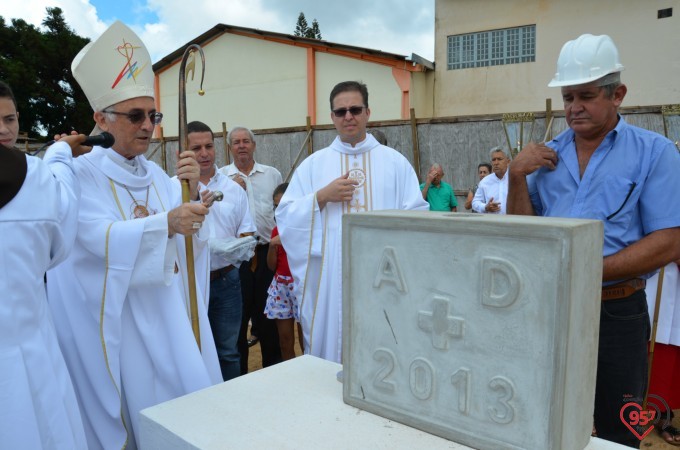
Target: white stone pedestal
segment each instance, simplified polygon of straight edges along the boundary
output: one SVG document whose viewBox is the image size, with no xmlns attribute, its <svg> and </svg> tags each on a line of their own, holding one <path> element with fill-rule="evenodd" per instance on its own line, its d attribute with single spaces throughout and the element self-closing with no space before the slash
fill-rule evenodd
<svg viewBox="0 0 680 450">
<path fill-rule="evenodd" d="M 597 357 L 602 265 L 602 223 L 597 221 L 510 216 L 399 211 L 384 211 L 343 216 L 343 327 L 344 399 L 349 404 L 426 431 L 480 449 L 542 449 L 581 450 L 588 444 L 591 433 Z"/>
<path fill-rule="evenodd" d="M 335 379 L 341 365 L 308 356 L 303 356 L 147 409 L 141 412 L 140 448 L 144 450 L 183 450 L 196 449 L 209 450 L 242 449 L 256 450 L 289 449 L 332 450 L 337 449 L 366 450 L 425 449 L 431 450 L 448 449 L 461 450 L 469 448 L 345 404 L 342 399 L 342 384 Z M 592 438 L 586 450 L 618 450 L 624 447 L 594 438 Z"/>
</svg>

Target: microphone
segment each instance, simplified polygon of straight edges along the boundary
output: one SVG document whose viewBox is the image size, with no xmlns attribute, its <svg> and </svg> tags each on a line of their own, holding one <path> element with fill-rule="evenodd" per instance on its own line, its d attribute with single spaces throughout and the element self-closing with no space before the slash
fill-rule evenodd
<svg viewBox="0 0 680 450">
<path fill-rule="evenodd" d="M 115 139 L 113 135 L 107 132 L 102 132 L 101 134 L 93 136 L 88 136 L 84 142 L 79 145 L 86 146 L 99 146 L 105 148 L 110 148 L 115 143 Z"/>
<path fill-rule="evenodd" d="M 79 145 L 86 146 L 100 146 L 104 148 L 109 148 L 115 143 L 115 139 L 113 135 L 107 132 L 101 132 L 100 134 L 92 136 L 88 136 L 84 142 Z M 50 140 L 38 149 L 32 152 L 28 152 L 29 155 L 34 156 L 43 151 L 48 147 L 55 143 L 55 140 Z"/>
</svg>

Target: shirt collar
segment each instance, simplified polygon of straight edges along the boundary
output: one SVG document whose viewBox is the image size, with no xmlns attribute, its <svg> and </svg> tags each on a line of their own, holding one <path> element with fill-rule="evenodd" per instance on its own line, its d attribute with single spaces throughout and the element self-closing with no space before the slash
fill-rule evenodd
<svg viewBox="0 0 680 450">
<path fill-rule="evenodd" d="M 224 173 L 228 176 L 234 175 L 242 172 L 236 167 L 235 163 L 231 163 L 231 164 L 227 166 L 223 169 Z M 249 176 L 256 172 L 264 173 L 264 169 L 262 165 L 255 161 L 253 167 L 250 173 L 244 175 Z"/>
<path fill-rule="evenodd" d="M 220 171 L 217 166 L 218 165 L 214 164 L 214 168 L 215 170 L 214 174 L 210 179 L 207 184 L 203 184 L 203 183 L 199 181 L 201 185 L 206 187 L 213 183 L 213 182 L 217 182 L 219 179 L 219 177 L 224 176 Z"/>
<path fill-rule="evenodd" d="M 619 134 L 625 131 L 625 129 L 629 126 L 625 120 L 621 115 L 617 113 L 618 121 L 614 129 L 609 132 L 605 138 L 606 139 L 610 138 L 615 138 Z M 555 137 L 552 142 L 556 142 L 554 143 L 573 141 L 575 137 L 575 133 L 571 128 L 567 128 L 564 132 Z"/>
<path fill-rule="evenodd" d="M 222 176 L 216 164 L 214 164 L 214 175 L 211 177 L 210 182 L 217 181 L 220 176 Z"/>
<path fill-rule="evenodd" d="M 345 143 L 341 141 L 338 135 L 331 144 L 330 147 L 335 150 L 341 153 L 353 155 L 354 154 L 359 154 L 367 152 L 380 145 L 374 137 L 370 133 L 366 133 L 366 138 L 362 141 L 358 143 L 353 147 L 349 144 Z"/>
</svg>

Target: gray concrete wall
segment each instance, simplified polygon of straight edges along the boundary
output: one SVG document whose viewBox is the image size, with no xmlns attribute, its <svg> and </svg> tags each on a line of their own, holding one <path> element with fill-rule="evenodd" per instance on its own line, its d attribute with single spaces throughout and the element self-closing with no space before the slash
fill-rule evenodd
<svg viewBox="0 0 680 450">
<path fill-rule="evenodd" d="M 467 189 L 477 183 L 476 169 L 479 162 L 489 162 L 489 150 L 497 145 L 507 149 L 501 117 L 495 118 L 455 118 L 420 121 L 417 126 L 420 157 L 420 175 L 424 177 L 432 163 L 439 162 L 445 171 L 444 180 L 453 186 L 460 201 L 464 201 Z M 258 162 L 276 167 L 285 179 L 289 172 L 307 134 L 306 130 L 292 131 L 288 129 L 279 133 L 268 130 L 260 134 L 255 130 L 257 147 L 255 157 Z M 388 145 L 400 152 L 413 164 L 414 160 L 411 126 L 409 121 L 398 121 L 373 127 L 382 131 L 387 135 Z M 664 133 L 662 116 L 659 112 L 626 113 L 624 110 L 623 115 L 628 123 L 660 133 Z M 335 129 L 322 129 L 313 131 L 313 149 L 317 150 L 328 146 L 336 136 Z M 177 146 L 177 139 L 166 141 L 167 171 L 170 175 L 174 175 L 175 153 Z M 545 119 L 537 117 L 531 138 L 536 141 L 542 140 L 545 134 Z M 226 163 L 223 138 L 217 135 L 216 140 L 217 165 L 222 168 Z M 566 128 L 566 123 L 563 117 L 554 117 L 552 131 L 554 136 Z M 152 155 L 151 159 L 161 165 L 161 149 Z M 151 146 L 147 156 L 151 154 L 159 142 L 155 141 Z M 305 148 L 301 160 L 308 154 Z"/>
</svg>

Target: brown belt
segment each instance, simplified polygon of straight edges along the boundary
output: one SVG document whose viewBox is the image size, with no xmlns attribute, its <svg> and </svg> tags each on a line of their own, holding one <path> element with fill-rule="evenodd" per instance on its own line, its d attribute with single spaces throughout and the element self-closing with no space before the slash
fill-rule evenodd
<svg viewBox="0 0 680 450">
<path fill-rule="evenodd" d="M 624 281 L 613 285 L 607 286 L 602 288 L 601 300 L 604 301 L 625 298 L 640 290 L 644 289 L 646 286 L 646 280 L 637 278 Z"/>
<path fill-rule="evenodd" d="M 229 272 L 236 267 L 232 265 L 230 265 L 210 272 L 210 281 L 213 281 L 219 278 L 223 275 Z"/>
</svg>

